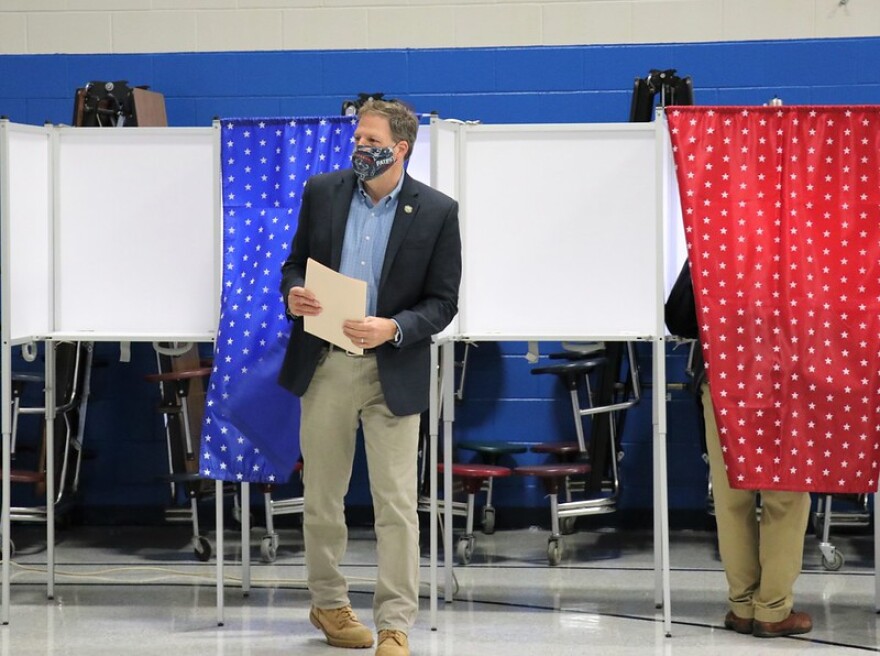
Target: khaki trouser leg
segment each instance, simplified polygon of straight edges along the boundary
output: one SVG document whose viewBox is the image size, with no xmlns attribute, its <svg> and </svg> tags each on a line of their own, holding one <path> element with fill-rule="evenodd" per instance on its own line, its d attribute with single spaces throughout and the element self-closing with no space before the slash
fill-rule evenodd
<svg viewBox="0 0 880 656">
<path fill-rule="evenodd" d="M 397 417 L 391 413 L 383 399 L 376 372 L 374 398 L 364 406 L 361 418 L 363 423 L 371 492 L 373 500 L 377 541 L 378 570 L 374 602 L 374 617 L 377 630 L 392 629 L 408 632 L 414 623 L 418 609 L 419 571 L 419 532 L 417 511 L 418 483 L 417 470 L 419 427 L 419 415 Z"/>
<path fill-rule="evenodd" d="M 775 622 L 783 620 L 790 614 L 793 603 L 793 586 L 801 571 L 803 558 L 804 538 L 810 511 L 810 495 L 804 492 L 764 491 L 762 495 L 762 508 L 760 524 L 760 556 L 762 573 L 760 587 L 754 598 L 756 619 L 765 622 Z"/>
<path fill-rule="evenodd" d="M 348 489 L 354 457 L 358 413 L 352 384 L 351 359 L 338 352 L 328 355 L 318 367 L 301 404 L 300 444 L 303 457 L 304 506 L 303 529 L 308 585 L 314 605 L 320 608 L 337 608 L 350 603 L 347 582 L 339 567 L 347 547 L 347 530 L 344 514 L 344 497 Z"/>
<path fill-rule="evenodd" d="M 732 489 L 729 485 L 708 385 L 703 384 L 701 391 L 705 418 L 707 447 L 709 458 L 720 553 L 728 583 L 730 609 L 740 617 L 772 622 L 783 620 L 790 614 L 793 601 L 792 589 L 801 569 L 806 525 L 809 517 L 810 496 L 804 492 L 762 491 L 761 521 L 756 518 L 756 491 Z"/>
</svg>

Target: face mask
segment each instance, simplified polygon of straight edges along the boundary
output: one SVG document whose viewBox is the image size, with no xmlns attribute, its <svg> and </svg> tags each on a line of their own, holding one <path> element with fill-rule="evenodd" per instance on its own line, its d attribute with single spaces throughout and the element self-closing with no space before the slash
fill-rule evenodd
<svg viewBox="0 0 880 656">
<path fill-rule="evenodd" d="M 351 157 L 352 165 L 354 171 L 360 180 L 365 181 L 372 180 L 386 171 L 394 164 L 395 160 L 392 147 L 380 147 L 358 146 L 353 153 Z"/>
</svg>

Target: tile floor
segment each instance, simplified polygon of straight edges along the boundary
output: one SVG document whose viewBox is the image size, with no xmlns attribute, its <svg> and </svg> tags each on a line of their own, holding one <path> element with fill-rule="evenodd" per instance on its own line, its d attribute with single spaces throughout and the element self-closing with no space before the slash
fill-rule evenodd
<svg viewBox="0 0 880 656">
<path fill-rule="evenodd" d="M 584 529 L 566 538 L 566 553 L 559 567 L 546 564 L 546 532 L 534 530 L 500 531 L 491 536 L 478 535 L 472 564 L 455 569 L 460 590 L 452 604 L 441 604 L 437 631 L 429 630 L 428 585 L 423 586 L 423 611 L 411 637 L 412 654 L 424 656 L 563 656 L 569 654 L 703 656 L 714 654 L 861 654 L 880 651 L 880 617 L 874 612 L 873 540 L 867 529 L 848 529 L 833 540 L 847 561 L 839 572 L 824 571 L 816 538 L 808 535 L 803 574 L 797 585 L 797 607 L 812 613 L 816 629 L 808 636 L 763 640 L 726 631 L 720 626 L 725 609 L 725 586 L 712 532 L 678 531 L 671 536 L 672 638 L 664 635 L 660 612 L 655 610 L 652 539 L 649 533 Z M 244 598 L 238 586 L 240 546 L 235 530 L 226 532 L 227 582 L 223 627 L 217 627 L 214 563 L 200 563 L 194 557 L 185 526 L 150 528 L 77 528 L 58 532 L 56 598 L 46 600 L 45 548 L 41 526 L 15 526 L 10 624 L 0 628 L 0 654 L 14 656 L 57 654 L 67 656 L 171 655 L 178 656 L 341 656 L 346 653 L 328 646 L 308 622 L 300 532 L 293 528 L 282 531 L 277 558 L 271 565 L 259 562 L 260 528 L 253 529 L 253 590 Z M 351 578 L 353 604 L 363 620 L 370 620 L 371 582 L 375 574 L 375 553 L 370 531 L 354 530 L 345 566 Z"/>
</svg>

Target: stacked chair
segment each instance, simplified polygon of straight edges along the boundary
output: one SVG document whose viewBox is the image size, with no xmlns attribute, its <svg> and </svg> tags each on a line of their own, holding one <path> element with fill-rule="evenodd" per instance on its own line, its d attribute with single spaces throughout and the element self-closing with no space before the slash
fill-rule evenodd
<svg viewBox="0 0 880 656">
<path fill-rule="evenodd" d="M 570 393 L 576 441 L 540 444 L 531 448 L 533 452 L 551 455 L 555 461 L 550 463 L 515 467 L 514 474 L 526 476 L 534 476 L 540 479 L 550 499 L 551 521 L 551 534 L 548 540 L 547 554 L 549 565 L 559 565 L 563 556 L 562 534 L 573 532 L 577 516 L 610 513 L 616 510 L 621 487 L 618 464 L 623 455 L 619 442 L 626 411 L 640 400 L 639 372 L 633 343 L 629 342 L 607 342 L 601 350 L 595 348 L 562 354 L 563 362 L 533 368 L 532 375 L 557 375 Z M 584 428 L 584 416 L 590 419 L 589 439 Z M 592 376 L 598 380 L 595 391 L 590 381 Z M 559 502 L 559 493 L 564 493 L 566 500 Z"/>
<path fill-rule="evenodd" d="M 92 363 L 93 346 L 90 342 L 47 342 L 46 348 L 55 348 L 56 388 L 56 400 L 54 430 L 55 494 L 53 499 L 46 499 L 47 459 L 44 421 L 41 442 L 31 455 L 19 440 L 20 419 L 25 416 L 37 416 L 44 420 L 47 411 L 44 404 L 28 404 L 26 400 L 44 392 L 45 378 L 42 373 L 12 372 L 12 412 L 11 441 L 12 463 L 10 478 L 11 484 L 32 486 L 34 505 L 13 505 L 10 510 L 10 520 L 14 522 L 43 523 L 47 521 L 48 504 L 53 503 L 57 515 L 68 508 L 78 490 L 83 452 L 83 439 Z"/>
<path fill-rule="evenodd" d="M 201 360 L 196 345 L 189 344 L 182 347 L 161 343 L 155 345 L 157 356 L 157 373 L 145 375 L 145 381 L 159 385 L 160 401 L 156 411 L 163 417 L 169 468 L 168 478 L 171 503 L 166 511 L 166 520 L 191 522 L 193 527 L 192 545 L 195 556 L 201 561 L 208 561 L 212 554 L 212 544 L 201 532 L 198 513 L 198 503 L 201 498 L 211 494 L 213 490 L 212 482 L 202 479 L 199 474 L 199 444 L 204 408 L 205 391 L 204 380 L 212 373 L 210 364 Z M 182 496 L 187 499 L 186 507 L 176 505 Z"/>
</svg>

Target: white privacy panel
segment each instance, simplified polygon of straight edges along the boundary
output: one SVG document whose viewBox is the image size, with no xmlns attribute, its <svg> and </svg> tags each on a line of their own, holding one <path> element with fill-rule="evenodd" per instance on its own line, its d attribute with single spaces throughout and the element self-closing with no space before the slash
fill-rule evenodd
<svg viewBox="0 0 880 656">
<path fill-rule="evenodd" d="M 416 140 L 410 157 L 407 163 L 407 171 L 410 176 L 425 184 L 430 184 L 431 180 L 431 144 L 430 125 L 419 125 Z"/>
<path fill-rule="evenodd" d="M 657 280 L 662 249 L 658 233 L 658 182 L 655 126 L 651 124 L 592 124 L 588 125 L 533 125 L 465 126 L 461 157 L 461 192 L 465 269 L 459 320 L 460 335 L 475 339 L 542 337 L 547 340 L 594 336 L 606 338 L 652 337 L 657 334 Z"/>
<path fill-rule="evenodd" d="M 433 174 L 430 185 L 458 201 L 460 192 L 459 187 L 462 164 L 460 157 L 460 146 L 461 136 L 465 126 L 461 121 L 446 121 L 434 120 L 431 125 L 432 160 Z"/>
<path fill-rule="evenodd" d="M 200 336 L 209 341 L 217 330 L 220 284 L 220 217 L 218 135 L 215 129 L 136 128 L 132 129 L 60 128 L 57 172 L 55 270 L 55 331 L 65 335 L 80 333 L 126 338 Z"/>
<path fill-rule="evenodd" d="M 50 329 L 51 277 L 50 261 L 51 245 L 51 132 L 49 128 L 18 125 L 2 122 L 3 161 L 0 167 L 3 183 L 0 192 L 3 202 L 2 265 L 3 285 L 3 328 L 7 338 L 14 341 L 46 334 Z"/>
<path fill-rule="evenodd" d="M 430 125 L 431 159 L 431 186 L 457 200 L 459 199 L 460 161 L 460 137 L 463 127 L 462 121 L 441 121 L 435 118 Z M 453 338 L 459 334 L 459 315 L 456 315 L 450 323 L 437 337 L 438 339 Z M 467 274 L 465 269 L 463 276 Z"/>
</svg>

